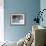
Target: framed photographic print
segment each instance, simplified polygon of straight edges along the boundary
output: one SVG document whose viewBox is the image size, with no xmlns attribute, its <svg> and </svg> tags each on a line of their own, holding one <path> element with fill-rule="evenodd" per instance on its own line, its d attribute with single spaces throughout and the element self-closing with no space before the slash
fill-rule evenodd
<svg viewBox="0 0 46 46">
<path fill-rule="evenodd" d="M 12 14 L 11 17 L 11 24 L 14 25 L 24 25 L 25 23 L 25 18 L 24 14 Z"/>
</svg>

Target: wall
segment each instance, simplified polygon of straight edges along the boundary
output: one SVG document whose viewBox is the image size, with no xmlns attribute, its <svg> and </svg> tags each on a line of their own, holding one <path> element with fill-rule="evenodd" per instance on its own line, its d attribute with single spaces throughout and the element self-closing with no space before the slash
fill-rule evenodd
<svg viewBox="0 0 46 46">
<path fill-rule="evenodd" d="M 4 10 L 3 5 L 4 7 L 3 0 L 0 0 L 0 42 L 4 41 Z"/>
<path fill-rule="evenodd" d="M 46 11 L 44 11 L 42 16 L 44 20 L 43 19 L 43 23 L 41 20 L 40 25 L 41 25 L 46 27 L 46 19 L 45 21 L 46 17 Z M 44 9 L 46 9 L 46 0 L 41 0 L 40 3 L 40 7 L 41 11 Z"/>
<path fill-rule="evenodd" d="M 4 0 L 4 32 L 5 40 L 10 41 L 17 41 L 21 38 L 25 36 L 28 32 L 32 30 L 32 25 L 36 23 L 33 22 L 34 17 L 38 16 L 36 14 L 34 14 L 40 10 L 40 0 Z M 10 24 L 10 18 L 11 14 L 12 14 L 16 13 L 14 14 L 19 13 L 23 14 L 22 13 L 26 16 L 26 25 L 22 26 L 14 26 Z"/>
</svg>

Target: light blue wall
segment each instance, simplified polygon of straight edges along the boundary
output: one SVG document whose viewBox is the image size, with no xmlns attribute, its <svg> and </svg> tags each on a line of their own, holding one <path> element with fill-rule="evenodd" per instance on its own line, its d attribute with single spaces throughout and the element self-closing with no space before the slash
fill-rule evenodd
<svg viewBox="0 0 46 46">
<path fill-rule="evenodd" d="M 34 18 L 35 16 L 36 18 L 36 12 L 38 12 L 40 8 L 40 0 L 4 0 L 4 30 L 5 40 L 10 41 L 17 41 L 21 38 L 25 36 L 32 28 L 32 24 L 34 24 L 33 20 Z M 15 13 L 15 14 L 18 13 L 16 14 L 21 13 L 22 14 L 23 13 L 26 17 L 26 25 L 22 26 L 12 26 L 10 23 L 10 18 L 12 12 L 12 14 Z"/>
<path fill-rule="evenodd" d="M 46 11 L 44 11 L 42 16 L 43 18 L 43 23 L 41 20 L 40 25 L 41 25 L 46 27 Z M 46 0 L 41 0 L 40 3 L 40 10 L 43 11 L 41 10 L 46 9 Z"/>
</svg>

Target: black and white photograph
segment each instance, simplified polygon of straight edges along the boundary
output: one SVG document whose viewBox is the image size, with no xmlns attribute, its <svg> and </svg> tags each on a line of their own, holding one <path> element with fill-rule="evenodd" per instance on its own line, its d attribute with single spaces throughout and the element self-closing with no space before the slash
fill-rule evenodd
<svg viewBox="0 0 46 46">
<path fill-rule="evenodd" d="M 25 21 L 25 19 L 24 14 L 12 14 L 11 17 L 11 24 L 16 25 L 24 25 Z"/>
</svg>

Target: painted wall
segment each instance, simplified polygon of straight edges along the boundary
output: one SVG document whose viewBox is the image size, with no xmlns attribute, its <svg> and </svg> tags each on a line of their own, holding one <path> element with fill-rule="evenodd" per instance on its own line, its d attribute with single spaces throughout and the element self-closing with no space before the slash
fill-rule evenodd
<svg viewBox="0 0 46 46">
<path fill-rule="evenodd" d="M 32 30 L 32 25 L 36 23 L 33 22 L 34 17 L 38 16 L 36 15 L 36 11 L 37 13 L 40 9 L 40 0 L 4 0 L 4 30 L 5 40 L 10 41 L 17 41 L 21 38 L 25 36 L 28 32 Z M 10 23 L 10 18 L 11 14 L 17 14 L 15 13 L 19 14 L 18 13 L 24 14 L 26 17 L 26 25 L 22 26 L 12 26 Z"/>
<path fill-rule="evenodd" d="M 44 20 L 43 19 L 43 23 L 41 20 L 40 25 L 41 25 L 46 27 L 46 11 L 44 11 L 42 16 Z M 40 3 L 40 7 L 41 11 L 44 9 L 46 9 L 46 0 L 41 0 Z"/>
<path fill-rule="evenodd" d="M 3 6 L 4 6 L 3 0 L 0 0 L 0 42 L 4 41 L 4 10 Z"/>
</svg>

